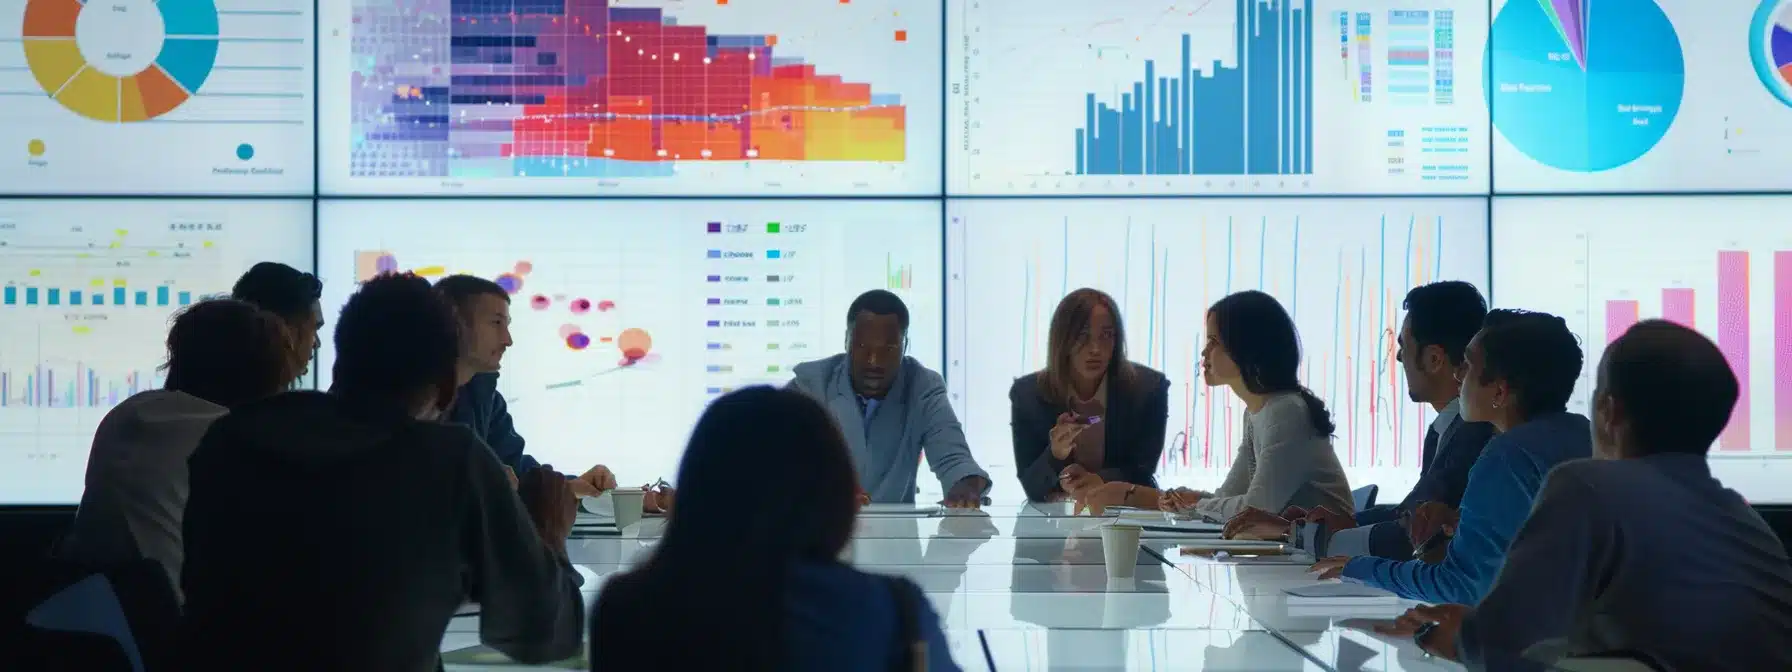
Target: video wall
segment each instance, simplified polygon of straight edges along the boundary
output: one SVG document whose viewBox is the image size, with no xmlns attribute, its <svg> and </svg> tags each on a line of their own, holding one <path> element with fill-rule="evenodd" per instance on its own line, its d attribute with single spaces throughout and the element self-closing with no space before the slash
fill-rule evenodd
<svg viewBox="0 0 1792 672">
<path fill-rule="evenodd" d="M 1096 3 L 1067 0 L 15 0 L 0 7 L 0 350 L 0 505 L 78 502 L 92 429 L 118 400 L 157 385 L 167 319 L 183 305 L 223 291 L 254 261 L 277 260 L 320 275 L 328 321 L 359 282 L 383 270 L 490 276 L 511 291 L 515 325 L 500 384 L 533 455 L 558 465 L 610 464 L 624 483 L 672 480 L 690 424 L 712 398 L 743 385 L 788 381 L 792 365 L 843 350 L 847 303 L 869 288 L 897 291 L 912 312 L 910 355 L 942 373 L 977 460 L 993 475 L 997 500 L 1017 501 L 1006 388 L 1044 363 L 1044 325 L 1066 291 L 1096 286 L 1121 302 L 1132 358 L 1169 375 L 1172 401 L 1159 477 L 1164 484 L 1216 487 L 1234 458 L 1243 411 L 1226 390 L 1201 386 L 1197 369 L 1205 307 L 1231 291 L 1261 289 L 1281 299 L 1303 332 L 1305 382 L 1338 414 L 1335 447 L 1354 484 L 1376 483 L 1393 499 L 1414 483 L 1430 407 L 1409 402 L 1393 354 L 1406 289 L 1443 278 L 1473 281 L 1498 306 L 1554 311 L 1578 331 L 1591 361 L 1628 323 L 1659 315 L 1713 336 L 1743 382 L 1744 398 L 1710 457 L 1717 475 L 1755 502 L 1792 501 L 1792 302 L 1792 136 L 1792 0 L 1429 0 L 1239 0 Z M 313 382 L 327 387 L 333 354 L 326 336 Z M 1573 405 L 1585 413 L 1590 367 Z M 942 489 L 923 468 L 922 498 Z"/>
</svg>

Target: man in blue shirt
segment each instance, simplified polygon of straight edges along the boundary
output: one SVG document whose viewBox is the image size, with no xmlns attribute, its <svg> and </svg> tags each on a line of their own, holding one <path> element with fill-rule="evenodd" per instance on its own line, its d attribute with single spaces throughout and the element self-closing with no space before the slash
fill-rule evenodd
<svg viewBox="0 0 1792 672">
<path fill-rule="evenodd" d="M 517 431 L 504 399 L 497 389 L 502 357 L 513 342 L 510 334 L 509 293 L 495 282 L 470 275 L 454 275 L 439 280 L 434 286 L 455 308 L 463 327 L 463 354 L 458 365 L 460 386 L 448 420 L 469 426 L 481 437 L 503 464 L 515 473 L 526 473 L 539 466 L 539 462 L 524 452 L 525 442 Z M 582 497 L 593 497 L 616 487 L 615 477 L 606 466 L 597 465 L 569 481 L 575 494 Z"/>
<path fill-rule="evenodd" d="M 1442 521 L 1441 530 L 1452 534 L 1442 561 L 1434 564 L 1414 559 L 1402 561 L 1369 556 L 1325 558 L 1311 568 L 1323 578 L 1341 577 L 1386 589 L 1406 598 L 1432 602 L 1475 603 L 1486 593 L 1504 560 L 1507 547 L 1529 514 L 1546 474 L 1559 463 L 1592 455 L 1591 430 L 1588 418 L 1565 410 L 1585 360 L 1578 341 L 1560 317 L 1541 313 L 1497 309 L 1489 314 L 1483 328 L 1467 346 L 1461 377 L 1461 409 L 1465 420 L 1490 422 L 1498 432 L 1472 467 L 1457 521 Z"/>
<path fill-rule="evenodd" d="M 1534 509 L 1510 547 L 1496 583 L 1478 605 L 1445 604 L 1415 608 L 1382 633 L 1414 636 L 1426 651 L 1476 669 L 1544 670 L 1563 656 L 1617 655 L 1651 661 L 1658 670 L 1792 670 L 1792 571 L 1785 550 L 1771 529 L 1742 497 L 1711 476 L 1706 453 L 1732 418 L 1741 387 L 1717 345 L 1691 329 L 1661 319 L 1636 323 L 1605 350 L 1593 396 L 1597 458 L 1566 463 L 1551 472 Z"/>
<path fill-rule="evenodd" d="M 848 309 L 847 353 L 796 365 L 792 387 L 820 401 L 835 416 L 851 449 L 863 490 L 873 502 L 914 503 L 918 463 L 924 454 L 945 492 L 944 503 L 949 506 L 977 508 L 992 482 L 974 460 L 960 424 L 951 407 L 942 376 L 905 355 L 909 314 L 905 304 L 893 293 L 875 289 L 858 297 Z"/>
<path fill-rule="evenodd" d="M 1228 522 L 1227 528 L 1234 536 L 1276 538 L 1286 534 L 1292 518 L 1304 517 L 1308 522 L 1325 521 L 1330 543 L 1303 538 L 1307 548 L 1322 548 L 1328 555 L 1372 555 L 1393 559 L 1410 559 L 1415 544 L 1410 539 L 1408 520 L 1416 510 L 1433 502 L 1452 510 L 1460 506 L 1471 468 L 1494 433 L 1491 423 L 1466 421 L 1460 415 L 1460 385 L 1455 377 L 1469 342 L 1481 328 L 1487 313 L 1486 301 L 1472 284 L 1459 281 L 1444 281 L 1412 288 L 1402 304 L 1407 312 L 1398 336 L 1397 359 L 1401 364 L 1412 401 L 1427 404 L 1438 412 L 1424 439 L 1420 479 L 1400 504 L 1372 507 L 1356 513 L 1321 510 L 1292 510 L 1284 517 L 1252 509 Z"/>
</svg>

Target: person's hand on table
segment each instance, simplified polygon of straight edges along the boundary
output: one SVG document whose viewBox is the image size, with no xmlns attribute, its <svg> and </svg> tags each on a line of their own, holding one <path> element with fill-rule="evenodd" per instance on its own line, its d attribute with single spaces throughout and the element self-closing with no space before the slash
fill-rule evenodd
<svg viewBox="0 0 1792 672">
<path fill-rule="evenodd" d="M 1434 535 L 1441 531 L 1452 535 L 1459 520 L 1459 511 L 1442 502 L 1430 501 L 1422 504 L 1415 509 L 1408 519 L 1407 526 L 1410 541 L 1414 548 L 1419 548 Z"/>
<path fill-rule="evenodd" d="M 1105 483 L 1104 479 L 1089 471 L 1079 464 L 1071 464 L 1061 472 L 1059 478 L 1060 488 L 1065 492 L 1073 497 L 1078 496 L 1082 491 L 1099 486 Z"/>
<path fill-rule="evenodd" d="M 565 554 L 565 542 L 571 531 L 576 517 L 578 500 L 568 479 L 549 465 L 542 465 L 519 476 L 519 493 L 544 543 L 557 552 Z"/>
<path fill-rule="evenodd" d="M 1173 513 L 1179 513 L 1193 508 L 1199 501 L 1201 495 L 1191 489 L 1183 487 L 1177 487 L 1159 492 L 1158 505 L 1161 510 Z"/>
<path fill-rule="evenodd" d="M 578 478 L 571 481 L 574 494 L 580 497 L 596 497 L 605 492 L 616 488 L 617 484 L 614 474 L 605 465 L 595 465 Z"/>
<path fill-rule="evenodd" d="M 1325 506 L 1319 506 L 1306 511 L 1305 515 L 1299 518 L 1311 523 L 1323 522 L 1328 533 L 1358 527 L 1353 515 L 1345 513 L 1340 513 Z"/>
<path fill-rule="evenodd" d="M 982 477 L 973 475 L 965 477 L 953 485 L 945 494 L 944 498 L 940 503 L 947 508 L 971 509 L 981 509 L 982 495 L 990 483 Z"/>
<path fill-rule="evenodd" d="M 1291 521 L 1301 520 L 1306 518 L 1309 513 L 1308 509 L 1302 507 L 1290 505 L 1279 514 L 1281 518 Z"/>
<path fill-rule="evenodd" d="M 1127 497 L 1136 485 L 1118 481 L 1104 483 L 1100 485 L 1082 490 L 1076 497 L 1072 515 L 1077 515 L 1086 509 L 1094 516 L 1103 516 L 1107 507 L 1127 504 Z"/>
<path fill-rule="evenodd" d="M 1267 511 L 1253 507 L 1248 507 L 1227 521 L 1222 530 L 1222 539 L 1281 540 L 1286 538 L 1291 524 L 1288 520 Z"/>
<path fill-rule="evenodd" d="M 1453 661 L 1459 660 L 1456 642 L 1464 618 L 1472 612 L 1472 608 L 1462 604 L 1442 604 L 1438 605 L 1414 607 L 1395 620 L 1393 624 L 1376 628 L 1378 633 L 1395 636 L 1413 636 L 1429 625 L 1430 629 L 1417 643 L 1425 651 L 1437 657 Z"/>
<path fill-rule="evenodd" d="M 1308 572 L 1316 574 L 1318 579 L 1323 580 L 1340 578 L 1344 567 L 1351 558 L 1347 556 L 1330 556 L 1320 560 L 1309 567 Z"/>
<path fill-rule="evenodd" d="M 1055 425 L 1050 431 L 1050 451 L 1054 458 L 1060 460 L 1068 459 L 1075 444 L 1076 439 L 1089 425 L 1082 423 L 1077 416 L 1068 412 L 1059 414 Z"/>
<path fill-rule="evenodd" d="M 644 485 L 643 513 L 669 513 L 673 505 L 675 494 L 675 488 L 662 482 L 657 484 Z"/>
</svg>

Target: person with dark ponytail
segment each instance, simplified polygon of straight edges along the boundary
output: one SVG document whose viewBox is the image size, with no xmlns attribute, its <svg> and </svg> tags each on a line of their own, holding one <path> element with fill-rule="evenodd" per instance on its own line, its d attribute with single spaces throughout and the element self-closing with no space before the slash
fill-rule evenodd
<svg viewBox="0 0 1792 672">
<path fill-rule="evenodd" d="M 1228 386 L 1245 404 L 1243 436 L 1234 463 L 1219 490 L 1209 493 L 1180 488 L 1164 493 L 1160 503 L 1171 510 L 1193 510 L 1210 519 L 1226 521 L 1249 508 L 1278 513 L 1292 506 L 1310 510 L 1321 506 L 1340 512 L 1355 511 L 1349 484 L 1330 442 L 1335 426 L 1323 402 L 1302 385 L 1298 378 L 1301 350 L 1294 321 L 1276 299 L 1260 291 L 1244 291 L 1225 296 L 1207 311 L 1202 367 L 1205 382 L 1211 387 Z"/>
</svg>

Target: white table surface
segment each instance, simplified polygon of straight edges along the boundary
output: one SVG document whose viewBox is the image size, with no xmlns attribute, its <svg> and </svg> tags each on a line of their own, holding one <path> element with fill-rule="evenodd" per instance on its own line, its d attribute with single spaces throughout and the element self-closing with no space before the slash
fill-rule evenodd
<svg viewBox="0 0 1792 672">
<path fill-rule="evenodd" d="M 997 670 L 1228 670 L 1264 672 L 1283 670 L 1461 670 L 1455 664 L 1428 658 L 1408 639 L 1387 637 L 1344 625 L 1353 619 L 1387 619 L 1399 615 L 1411 602 L 1364 608 L 1288 608 L 1283 589 L 1316 583 L 1300 559 L 1215 560 L 1180 556 L 1175 546 L 1211 537 L 1178 533 L 1146 534 L 1133 579 L 1109 580 L 1102 564 L 1099 519 L 1069 516 L 1065 506 L 995 505 L 979 516 L 876 512 L 861 517 L 848 557 L 860 570 L 904 576 L 917 583 L 941 617 L 954 660 L 965 670 L 987 670 L 991 658 Z M 599 518 L 582 515 L 567 551 L 584 578 L 587 607 L 593 602 L 605 579 L 646 558 L 664 530 L 664 519 L 649 518 L 618 533 Z M 477 645 L 478 615 L 456 617 L 442 643 L 442 651 Z M 489 669 L 449 664 L 449 670 Z"/>
</svg>

